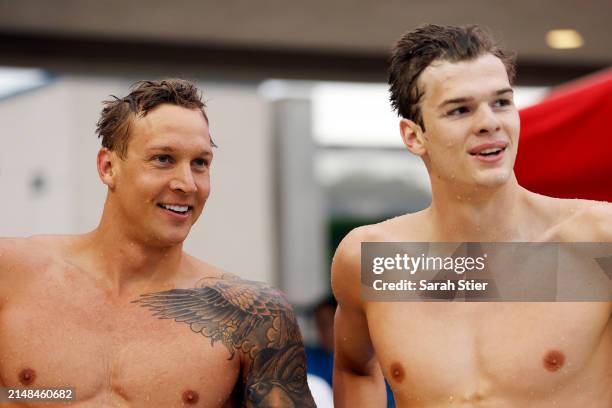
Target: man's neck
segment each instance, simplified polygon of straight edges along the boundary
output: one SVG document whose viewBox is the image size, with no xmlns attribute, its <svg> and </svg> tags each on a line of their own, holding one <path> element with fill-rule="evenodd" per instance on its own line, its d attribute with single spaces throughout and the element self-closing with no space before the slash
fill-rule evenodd
<svg viewBox="0 0 612 408">
<path fill-rule="evenodd" d="M 433 239 L 444 241 L 518 241 L 531 239 L 529 229 L 524 229 L 527 191 L 520 187 L 514 177 L 502 186 L 494 188 L 475 187 L 471 188 L 462 188 L 456 185 L 451 187 L 438 185 L 432 187 L 432 204 L 426 213 L 429 218 Z"/>
<path fill-rule="evenodd" d="M 84 242 L 85 249 L 96 269 L 112 292 L 117 295 L 132 291 L 136 288 L 158 287 L 167 285 L 177 273 L 184 259 L 182 248 L 182 244 L 163 247 L 135 239 L 127 234 L 116 221 L 108 222 L 109 218 L 103 215 L 100 225 L 95 230 L 88 234 Z"/>
</svg>

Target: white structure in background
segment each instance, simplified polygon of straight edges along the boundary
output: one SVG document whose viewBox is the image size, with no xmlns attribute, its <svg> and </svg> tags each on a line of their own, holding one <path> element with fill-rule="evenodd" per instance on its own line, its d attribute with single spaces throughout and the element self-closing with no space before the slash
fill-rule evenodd
<svg viewBox="0 0 612 408">
<path fill-rule="evenodd" d="M 43 86 L 47 85 L 51 80 L 48 74 L 43 70 L 31 68 L 16 68 L 0 67 L 0 100 L 4 99 L 11 96 Z"/>
<path fill-rule="evenodd" d="M 106 193 L 105 187 L 98 178 L 95 162 L 100 143 L 94 132 L 103 101 L 111 94 L 124 96 L 131 81 L 107 78 L 71 77 L 58 79 L 43 87 L 0 100 L 0 188 L 2 192 L 2 210 L 0 214 L 0 236 L 27 236 L 35 234 L 68 234 L 85 232 L 94 228 L 99 220 Z M 216 150 L 212 174 L 212 194 L 200 220 L 193 229 L 185 245 L 188 252 L 245 278 L 278 283 L 273 175 L 274 158 L 269 105 L 258 94 L 255 86 L 244 85 L 238 86 L 200 83 L 208 108 L 213 138 L 220 147 Z"/>
<path fill-rule="evenodd" d="M 373 182 L 382 189 L 377 200 L 364 196 L 358 184 L 345 183 L 345 177 L 359 171 L 390 179 L 399 174 L 419 191 L 425 189 L 422 163 L 401 151 L 387 152 L 379 148 L 402 148 L 397 129 L 397 117 L 390 111 L 386 85 L 284 81 L 266 81 L 259 88 L 255 84 L 199 83 L 207 102 L 212 136 L 220 147 L 216 150 L 212 174 L 212 195 L 200 220 L 193 229 L 184 247 L 188 252 L 245 278 L 264 281 L 281 286 L 293 303 L 302 306 L 311 304 L 329 291 L 325 227 L 328 214 L 328 195 L 332 197 L 333 208 L 364 213 L 388 211 L 393 200 L 397 207 L 404 207 L 405 191 L 400 191 L 394 200 L 383 183 Z M 41 70 L 0 69 L 0 188 L 3 194 L 0 218 L 0 236 L 26 236 L 43 233 L 60 234 L 82 233 L 95 228 L 100 216 L 106 192 L 96 173 L 95 159 L 100 143 L 94 132 L 103 101 L 112 94 L 124 95 L 132 80 L 81 76 L 52 80 Z M 341 153 L 328 147 L 345 146 Z M 356 146 L 368 147 L 359 151 L 350 150 Z M 371 148 L 377 156 L 368 155 Z"/>
<path fill-rule="evenodd" d="M 334 408 L 333 397 L 333 393 L 332 389 L 326 381 L 320 377 L 312 374 L 307 374 L 307 382 L 317 408 Z"/>
<path fill-rule="evenodd" d="M 266 81 L 258 88 L 262 97 L 268 100 L 273 112 L 273 130 L 276 143 L 278 200 L 279 242 L 279 259 L 281 274 L 281 285 L 290 300 L 298 306 L 309 306 L 331 293 L 328 276 L 329 266 L 326 257 L 327 235 L 326 230 L 326 210 L 324 191 L 316 176 L 314 163 L 317 153 L 317 147 L 312 135 L 311 90 L 313 82 L 291 81 Z"/>
<path fill-rule="evenodd" d="M 319 147 L 315 160 L 317 178 L 325 190 L 329 217 L 361 219 L 363 223 L 423 209 L 428 206 L 431 199 L 430 182 L 423 162 L 404 148 L 400 135 L 397 115 L 391 108 L 386 84 L 318 83 L 312 87 L 311 94 L 314 138 Z M 537 102 L 545 96 L 547 87 L 515 87 L 515 101 L 519 109 Z"/>
<path fill-rule="evenodd" d="M 360 84 L 356 83 L 322 82 L 313 86 L 311 95 L 313 116 L 313 131 L 316 142 L 323 146 L 378 147 L 391 147 L 404 148 L 399 133 L 398 115 L 391 109 L 387 84 Z M 536 103 L 544 98 L 550 88 L 544 87 L 519 87 L 514 87 L 514 98 L 516 106 L 520 109 Z"/>
</svg>

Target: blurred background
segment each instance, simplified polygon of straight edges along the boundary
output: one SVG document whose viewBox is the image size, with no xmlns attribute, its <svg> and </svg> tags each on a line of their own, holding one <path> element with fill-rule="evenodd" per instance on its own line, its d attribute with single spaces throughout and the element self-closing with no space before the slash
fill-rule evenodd
<svg viewBox="0 0 612 408">
<path fill-rule="evenodd" d="M 422 163 L 402 148 L 397 118 L 390 110 L 386 85 L 386 67 L 390 46 L 403 32 L 424 23 L 451 24 L 479 24 L 489 28 L 502 45 L 518 53 L 517 102 L 520 108 L 536 104 L 556 87 L 611 66 L 612 2 L 605 0 L 428 1 L 312 0 L 307 2 L 227 0 L 223 1 L 97 0 L 0 0 L 0 190 L 2 194 L 0 236 L 27 236 L 40 233 L 81 233 L 97 227 L 106 192 L 96 173 L 95 156 L 100 144 L 93 131 L 104 100 L 111 95 L 125 96 L 131 83 L 143 79 L 179 77 L 195 80 L 204 93 L 213 138 L 219 147 L 215 153 L 211 199 L 185 245 L 186 251 L 248 279 L 260 280 L 282 287 L 298 312 L 307 344 L 325 349 L 330 318 L 313 318 L 330 304 L 329 267 L 334 248 L 351 228 L 427 207 L 430 199 L 429 182 Z"/>
</svg>

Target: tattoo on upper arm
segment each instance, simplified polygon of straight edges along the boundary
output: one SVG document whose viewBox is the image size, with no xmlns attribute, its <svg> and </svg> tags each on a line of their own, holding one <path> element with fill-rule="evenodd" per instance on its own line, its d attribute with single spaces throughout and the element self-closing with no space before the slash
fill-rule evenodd
<svg viewBox="0 0 612 408">
<path fill-rule="evenodd" d="M 290 306 L 282 294 L 275 289 L 261 283 L 242 280 L 215 280 L 202 280 L 194 289 L 177 289 L 156 293 L 144 294 L 135 302 L 153 311 L 155 316 L 161 319 L 171 319 L 188 324 L 192 331 L 211 339 L 211 345 L 219 341 L 229 350 L 231 360 L 238 351 L 244 360 L 243 380 L 245 387 L 242 405 L 252 407 L 315 407 L 306 382 L 306 362 L 300 332 Z"/>
</svg>

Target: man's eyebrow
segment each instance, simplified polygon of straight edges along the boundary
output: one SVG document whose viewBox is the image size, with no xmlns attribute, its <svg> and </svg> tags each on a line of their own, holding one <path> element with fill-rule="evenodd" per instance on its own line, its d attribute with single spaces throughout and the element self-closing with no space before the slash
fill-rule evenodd
<svg viewBox="0 0 612 408">
<path fill-rule="evenodd" d="M 501 95 L 509 92 L 510 93 L 514 93 L 513 89 L 511 88 L 504 88 L 495 92 L 495 95 Z"/>
<path fill-rule="evenodd" d="M 452 104 L 456 104 L 465 103 L 470 101 L 474 99 L 473 97 L 460 97 L 456 98 L 448 99 L 442 102 L 438 107 L 438 108 L 442 108 L 447 105 Z M 493 94 L 497 96 L 507 93 L 513 93 L 513 89 L 511 88 L 504 88 L 494 92 Z"/>
<path fill-rule="evenodd" d="M 438 107 L 438 108 L 442 108 L 447 105 L 452 104 L 457 104 L 464 103 L 470 101 L 474 99 L 473 97 L 460 97 L 456 98 L 448 99 L 442 102 Z"/>
<path fill-rule="evenodd" d="M 152 146 L 146 149 L 150 152 L 155 151 L 160 151 L 165 152 L 172 153 L 176 152 L 176 149 L 170 146 Z M 198 153 L 199 155 L 208 156 L 212 156 L 213 154 L 212 150 L 208 149 L 203 149 Z"/>
</svg>

